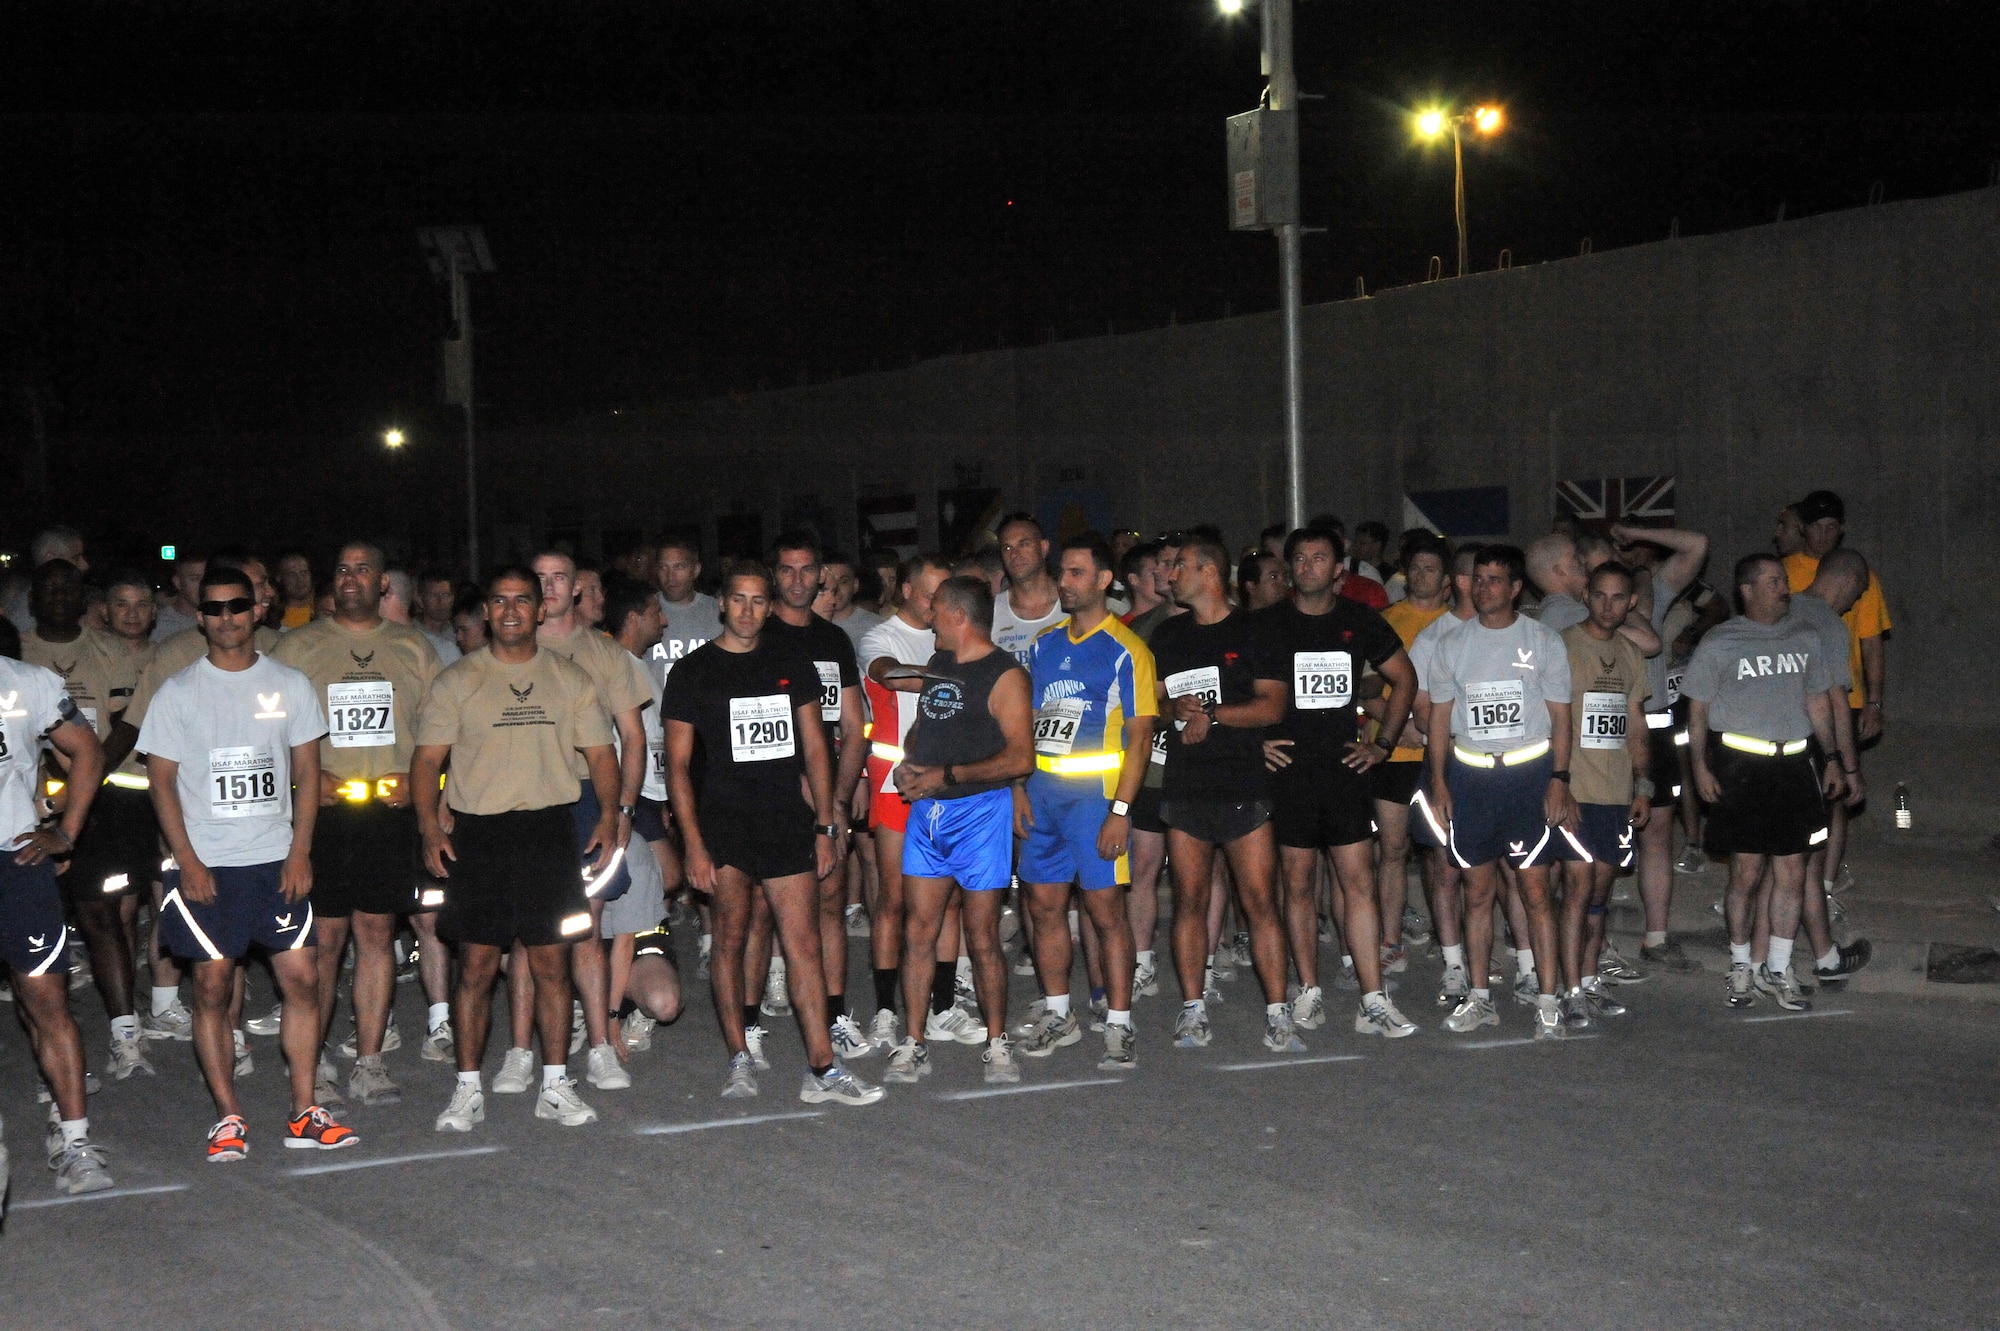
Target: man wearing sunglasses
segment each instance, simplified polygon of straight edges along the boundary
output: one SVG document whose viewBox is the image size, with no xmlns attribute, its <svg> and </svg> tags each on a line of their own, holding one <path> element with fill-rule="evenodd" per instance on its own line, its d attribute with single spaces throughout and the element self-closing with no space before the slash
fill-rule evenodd
<svg viewBox="0 0 2000 1331">
<path fill-rule="evenodd" d="M 328 732 L 316 694 L 305 675 L 260 653 L 252 643 L 258 602 L 248 574 L 211 563 L 198 588 L 197 625 L 209 644 L 205 656 L 159 685 L 136 745 L 148 758 L 151 796 L 174 867 L 167 871 L 159 929 L 168 951 L 194 962 L 194 1041 L 199 1064 L 221 1117 L 207 1136 L 210 1162 L 242 1160 L 250 1147 L 235 1089 L 229 1014 L 238 968 L 253 942 L 267 949 L 283 1002 L 280 1036 L 288 1062 L 293 1113 L 284 1136 L 287 1148 L 330 1149 L 356 1145 L 357 1135 L 335 1122 L 314 1096 L 320 1023 L 310 855 L 317 814 L 319 739 Z M 294 802 L 294 782 L 308 795 Z"/>
</svg>

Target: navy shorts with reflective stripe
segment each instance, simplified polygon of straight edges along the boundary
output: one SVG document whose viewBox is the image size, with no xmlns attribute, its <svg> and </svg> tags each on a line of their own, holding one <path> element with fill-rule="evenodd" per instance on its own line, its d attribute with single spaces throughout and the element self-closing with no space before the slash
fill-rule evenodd
<svg viewBox="0 0 2000 1331">
<path fill-rule="evenodd" d="M 1548 864 L 1553 857 L 1552 839 L 1556 835 L 1545 820 L 1545 799 L 1554 768 L 1549 753 L 1517 766 L 1478 767 L 1461 761 L 1455 753 L 1447 759 L 1447 786 L 1452 799 L 1453 817 L 1450 829 L 1450 850 L 1460 867 L 1472 867 L 1507 859 L 1518 869 Z"/>
<path fill-rule="evenodd" d="M 48 862 L 29 866 L 15 864 L 11 849 L 0 855 L 0 958 L 18 975 L 34 976 L 68 972 L 68 940 L 63 903 L 54 865 Z"/>
<path fill-rule="evenodd" d="M 297 950 L 315 945 L 314 918 L 310 900 L 287 901 L 281 887 L 282 860 L 257 865 L 214 867 L 215 895 L 209 903 L 188 902 L 182 892 L 182 874 L 177 868 L 165 872 L 163 904 L 158 927 L 162 947 L 177 957 L 199 961 L 243 958 L 254 943 L 273 951 Z"/>
</svg>

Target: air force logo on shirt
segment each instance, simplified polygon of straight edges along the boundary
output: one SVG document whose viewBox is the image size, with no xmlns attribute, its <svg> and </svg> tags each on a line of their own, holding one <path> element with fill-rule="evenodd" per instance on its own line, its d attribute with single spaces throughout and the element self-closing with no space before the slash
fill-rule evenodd
<svg viewBox="0 0 2000 1331">
<path fill-rule="evenodd" d="M 1810 653 L 1800 652 L 1739 658 L 1736 680 L 1805 672 Z"/>
<path fill-rule="evenodd" d="M 284 719 L 287 713 L 279 708 L 283 697 L 281 692 L 266 694 L 260 692 L 256 696 L 262 710 L 255 714 L 254 720 Z"/>
<path fill-rule="evenodd" d="M 1515 662 L 1510 663 L 1514 668 L 1535 671 L 1536 667 L 1533 663 L 1534 649 L 1517 648 L 1517 658 Z"/>
</svg>

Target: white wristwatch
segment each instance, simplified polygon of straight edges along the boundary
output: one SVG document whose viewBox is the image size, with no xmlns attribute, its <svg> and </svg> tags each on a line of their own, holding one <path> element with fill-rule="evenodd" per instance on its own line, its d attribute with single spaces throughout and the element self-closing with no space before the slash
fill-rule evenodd
<svg viewBox="0 0 2000 1331">
<path fill-rule="evenodd" d="M 1129 816 L 1130 806 L 1126 801 L 1114 799 L 1110 805 L 1110 810 L 1113 815 L 1120 816 Z"/>
</svg>

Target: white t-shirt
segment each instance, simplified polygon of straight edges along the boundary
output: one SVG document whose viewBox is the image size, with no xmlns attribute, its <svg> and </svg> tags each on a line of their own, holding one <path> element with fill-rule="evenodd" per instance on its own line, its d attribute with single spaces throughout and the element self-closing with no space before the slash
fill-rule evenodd
<svg viewBox="0 0 2000 1331">
<path fill-rule="evenodd" d="M 0 656 L 0 847 L 10 848 L 39 824 L 40 741 L 64 721 L 82 722 L 81 714 L 69 697 L 63 679 L 50 670 Z"/>
<path fill-rule="evenodd" d="M 1505 629 L 1488 629 L 1475 617 L 1440 639 L 1427 666 L 1425 686 L 1434 704 L 1453 705 L 1451 732 L 1455 744 L 1476 752 L 1499 753 L 1522 749 L 1552 736 L 1549 702 L 1570 705 L 1572 688 L 1567 649 L 1560 636 L 1539 621 L 1519 614 Z"/>
<path fill-rule="evenodd" d="M 1016 613 L 1010 591 L 997 598 L 994 606 L 992 638 L 996 646 L 1011 653 L 1025 669 L 1029 664 L 1034 641 L 1046 628 L 1066 621 L 1068 617 L 1057 602 L 1046 615 L 1033 619 L 1023 618 Z"/>
<path fill-rule="evenodd" d="M 635 678 L 644 679 L 650 701 L 641 707 L 640 717 L 647 744 L 647 760 L 640 793 L 643 798 L 664 802 L 668 797 L 665 773 L 664 730 L 660 707 L 665 675 L 665 660 L 650 661 L 631 656 Z M 622 758 L 622 750 L 614 728 L 614 747 L 618 747 Z"/>
<path fill-rule="evenodd" d="M 176 785 L 190 842 L 201 862 L 210 867 L 250 866 L 283 860 L 290 852 L 292 837 L 291 749 L 326 736 L 328 729 L 316 691 L 303 673 L 260 654 L 249 669 L 238 672 L 220 670 L 205 656 L 163 683 L 150 704 L 136 750 L 178 763 Z"/>
<path fill-rule="evenodd" d="M 857 656 L 872 717 L 871 738 L 886 745 L 891 743 L 888 736 L 887 713 L 895 714 L 895 747 L 901 747 L 916 717 L 921 694 L 887 689 L 868 678 L 869 665 L 884 657 L 906 665 L 925 666 L 935 651 L 935 636 L 932 630 L 915 628 L 895 614 L 864 633 Z"/>
</svg>

